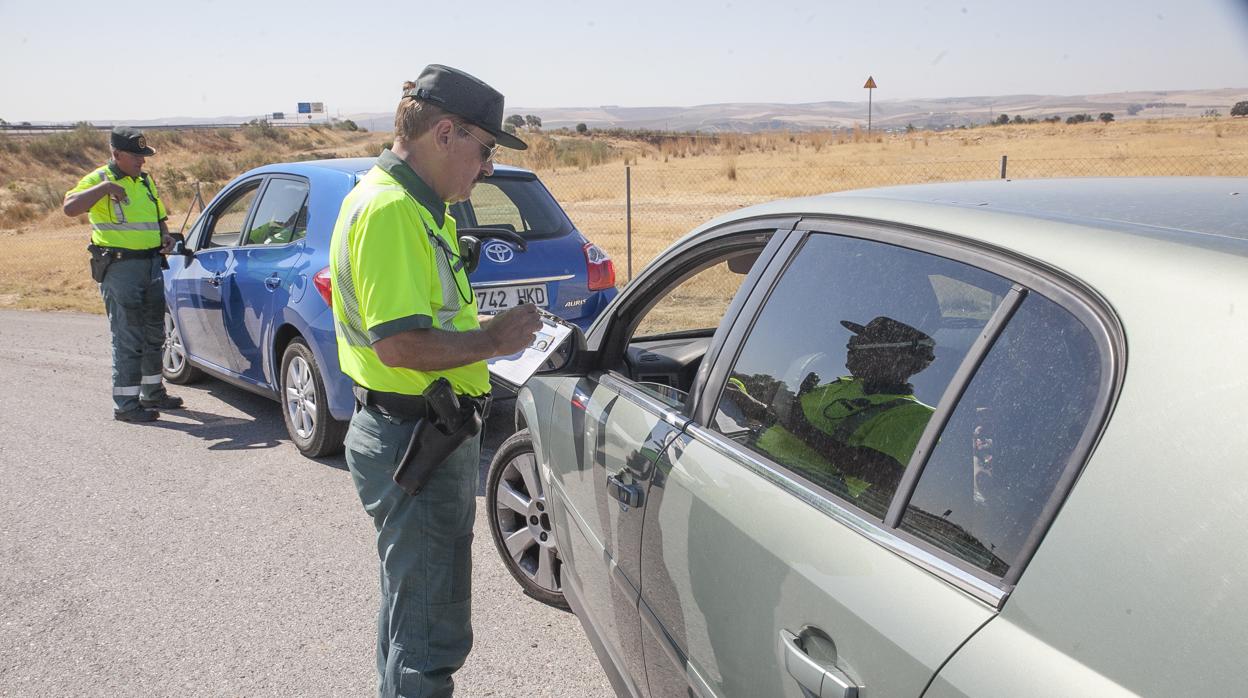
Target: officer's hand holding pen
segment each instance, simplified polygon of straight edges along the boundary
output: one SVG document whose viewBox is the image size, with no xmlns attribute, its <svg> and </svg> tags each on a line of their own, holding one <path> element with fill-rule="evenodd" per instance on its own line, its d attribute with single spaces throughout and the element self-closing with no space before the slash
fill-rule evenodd
<svg viewBox="0 0 1248 698">
<path fill-rule="evenodd" d="M 543 327 L 537 307 L 533 304 L 527 303 L 510 309 L 495 316 L 485 326 L 484 330 L 490 337 L 499 355 L 503 356 L 521 351 L 532 343 L 535 333 Z"/>
</svg>

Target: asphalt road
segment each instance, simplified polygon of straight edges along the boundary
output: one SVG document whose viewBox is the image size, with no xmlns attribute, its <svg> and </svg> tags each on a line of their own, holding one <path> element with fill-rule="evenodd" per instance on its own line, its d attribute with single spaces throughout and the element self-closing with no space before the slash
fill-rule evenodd
<svg viewBox="0 0 1248 698">
<path fill-rule="evenodd" d="M 101 316 L 0 311 L 0 604 L 0 696 L 365 696 L 375 693 L 374 649 L 378 575 L 372 524 L 359 505 L 342 456 L 315 461 L 302 458 L 287 439 L 277 403 L 213 380 L 172 390 L 186 400 L 188 409 L 168 413 L 153 425 L 128 425 L 111 420 L 109 336 Z M 456 678 L 459 696 L 613 696 L 576 618 L 524 597 L 497 557 L 485 523 L 483 497 L 479 497 L 473 573 L 475 649 Z M 503 414 L 491 420 L 491 445 L 500 442 L 509 420 Z"/>
</svg>

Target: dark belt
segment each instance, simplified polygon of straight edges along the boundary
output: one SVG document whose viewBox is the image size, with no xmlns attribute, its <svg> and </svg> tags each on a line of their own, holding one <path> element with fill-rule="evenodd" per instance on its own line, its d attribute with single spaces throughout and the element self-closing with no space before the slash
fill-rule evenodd
<svg viewBox="0 0 1248 698">
<path fill-rule="evenodd" d="M 139 250 L 124 248 L 97 246 L 93 246 L 99 255 L 109 257 L 115 260 L 140 259 L 150 259 L 159 256 L 159 252 L 160 248 L 154 248 Z"/>
<path fill-rule="evenodd" d="M 352 391 L 358 404 L 372 408 L 386 415 L 405 420 L 414 420 L 426 417 L 428 413 L 427 401 L 421 396 L 371 390 L 358 385 L 353 385 Z M 487 417 L 491 400 L 489 394 L 481 396 L 456 395 L 461 404 L 472 403 L 483 418 Z"/>
</svg>

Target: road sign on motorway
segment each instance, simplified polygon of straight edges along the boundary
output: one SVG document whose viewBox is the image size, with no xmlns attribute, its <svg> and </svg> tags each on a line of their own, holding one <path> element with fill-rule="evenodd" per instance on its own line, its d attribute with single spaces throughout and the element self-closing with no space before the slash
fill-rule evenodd
<svg viewBox="0 0 1248 698">
<path fill-rule="evenodd" d="M 297 108 L 298 114 L 310 114 L 312 110 L 310 102 L 299 102 Z"/>
</svg>

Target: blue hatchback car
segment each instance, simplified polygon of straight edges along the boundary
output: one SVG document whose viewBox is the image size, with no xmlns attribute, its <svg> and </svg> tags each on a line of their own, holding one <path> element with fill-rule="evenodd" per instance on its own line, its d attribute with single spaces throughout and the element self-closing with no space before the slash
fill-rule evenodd
<svg viewBox="0 0 1248 698">
<path fill-rule="evenodd" d="M 339 369 L 330 301 L 329 242 L 342 199 L 374 162 L 370 157 L 266 165 L 247 172 L 223 187 L 187 234 L 182 255 L 171 255 L 164 279 L 167 302 L 163 375 L 170 383 L 190 384 L 207 374 L 280 401 L 290 437 L 301 452 L 314 458 L 339 451 L 354 406 L 350 380 Z M 477 185 L 470 200 L 451 206 L 460 234 L 481 238 L 481 262 L 471 278 L 481 312 L 493 313 L 524 302 L 533 302 L 585 329 L 616 294 L 613 264 L 604 251 L 582 236 L 534 172 L 498 164 L 493 175 Z"/>
</svg>

